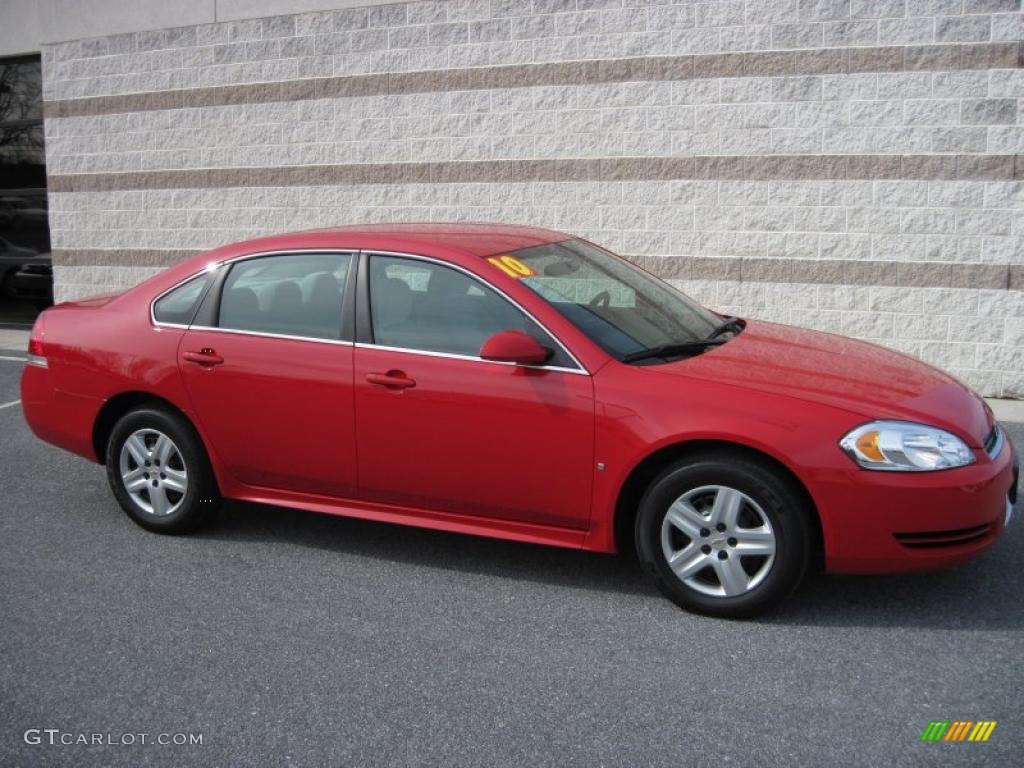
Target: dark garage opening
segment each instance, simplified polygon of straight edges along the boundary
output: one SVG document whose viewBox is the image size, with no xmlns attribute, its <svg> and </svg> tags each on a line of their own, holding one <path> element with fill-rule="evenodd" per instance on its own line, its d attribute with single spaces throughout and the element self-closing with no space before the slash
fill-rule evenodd
<svg viewBox="0 0 1024 768">
<path fill-rule="evenodd" d="M 20 327 L 31 324 L 39 310 L 52 303 L 53 284 L 47 202 L 42 102 L 42 78 L 40 57 L 36 55 L 0 59 L 0 328 Z"/>
</svg>

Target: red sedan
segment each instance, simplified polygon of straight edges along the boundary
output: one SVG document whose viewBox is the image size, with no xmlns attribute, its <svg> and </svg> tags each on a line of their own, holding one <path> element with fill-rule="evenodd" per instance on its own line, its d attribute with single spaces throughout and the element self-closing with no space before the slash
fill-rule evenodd
<svg viewBox="0 0 1024 768">
<path fill-rule="evenodd" d="M 58 305 L 39 316 L 21 383 L 25 417 L 38 437 L 105 465 L 112 492 L 129 516 L 148 529 L 169 534 L 193 530 L 226 498 L 602 552 L 633 548 L 663 593 L 685 608 L 716 615 L 751 615 L 789 595 L 812 562 L 844 574 L 949 567 L 989 549 L 1009 522 L 1019 474 L 1014 449 L 982 399 L 952 377 L 903 354 L 833 335 L 716 314 L 595 244 L 553 231 L 499 225 L 427 224 L 350 227 L 271 237 L 219 248 L 188 260 L 119 295 Z"/>
</svg>

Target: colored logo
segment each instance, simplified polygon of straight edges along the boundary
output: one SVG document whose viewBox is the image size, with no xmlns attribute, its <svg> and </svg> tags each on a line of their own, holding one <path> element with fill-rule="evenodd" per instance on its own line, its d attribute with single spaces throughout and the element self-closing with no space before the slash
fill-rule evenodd
<svg viewBox="0 0 1024 768">
<path fill-rule="evenodd" d="M 998 721 L 931 721 L 925 730 L 921 738 L 921 742 L 956 741 L 954 742 L 970 741 L 975 742 L 988 741 Z"/>
</svg>

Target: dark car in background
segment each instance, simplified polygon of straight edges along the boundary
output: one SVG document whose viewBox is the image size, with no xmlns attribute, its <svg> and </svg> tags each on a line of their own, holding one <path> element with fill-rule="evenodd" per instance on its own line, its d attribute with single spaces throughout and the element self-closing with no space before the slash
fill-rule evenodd
<svg viewBox="0 0 1024 768">
<path fill-rule="evenodd" d="M 37 54 L 0 58 L 0 325 L 30 325 L 40 309 L 52 304 L 53 289 L 42 106 L 42 80 L 41 59 Z M 9 14 L 0 13 L 1 22 L 7 22 Z"/>
<path fill-rule="evenodd" d="M 41 309 L 53 304 L 53 278 L 51 256 L 49 252 L 38 253 L 32 249 L 17 245 L 0 235 L 0 302 L 27 301 Z"/>
</svg>

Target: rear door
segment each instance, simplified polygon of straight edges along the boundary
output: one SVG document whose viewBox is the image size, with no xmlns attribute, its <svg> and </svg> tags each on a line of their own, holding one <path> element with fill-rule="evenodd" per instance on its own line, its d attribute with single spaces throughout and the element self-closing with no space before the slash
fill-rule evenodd
<svg viewBox="0 0 1024 768">
<path fill-rule="evenodd" d="M 461 269 L 425 258 L 378 254 L 362 255 L 368 266 L 361 270 L 354 385 L 356 402 L 360 491 L 366 500 L 457 514 L 584 530 L 589 526 L 594 434 L 594 404 L 592 378 L 559 344 L 526 313 L 493 288 Z M 509 328 L 530 333 L 554 354 L 545 366 L 529 367 L 483 361 L 477 356 L 482 342 L 492 334 Z"/>
<path fill-rule="evenodd" d="M 353 253 L 315 252 L 266 255 L 234 261 L 211 291 L 179 346 L 179 368 L 202 429 L 226 470 L 238 481 L 246 485 L 350 498 L 357 493 L 352 390 L 353 352 L 350 323 L 344 323 L 343 299 L 353 277 Z"/>
</svg>

